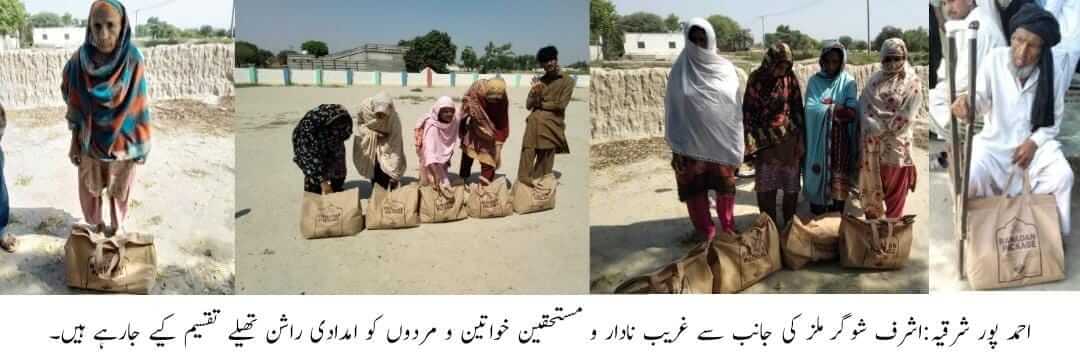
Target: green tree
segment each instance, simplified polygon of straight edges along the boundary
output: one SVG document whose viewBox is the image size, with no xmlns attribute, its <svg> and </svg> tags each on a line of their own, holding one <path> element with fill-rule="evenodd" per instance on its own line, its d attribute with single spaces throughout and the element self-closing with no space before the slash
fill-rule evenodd
<svg viewBox="0 0 1080 363">
<path fill-rule="evenodd" d="M 484 54 L 480 59 L 480 73 L 489 73 L 495 71 L 507 70 L 513 68 L 513 54 L 511 50 L 512 46 L 510 42 L 499 46 L 494 45 L 490 40 L 484 49 Z"/>
<path fill-rule="evenodd" d="M 55 13 L 49 12 L 39 12 L 30 16 L 29 21 L 30 25 L 35 28 L 60 27 L 64 25 L 62 18 Z"/>
<path fill-rule="evenodd" d="M 214 29 L 212 26 L 208 25 L 204 25 L 198 29 L 198 34 L 203 37 L 206 38 L 212 37 L 214 33 Z"/>
<path fill-rule="evenodd" d="M 898 28 L 891 26 L 885 26 L 874 39 L 871 45 L 873 50 L 880 50 L 882 44 L 886 40 L 890 38 L 899 38 L 903 39 L 903 32 Z M 928 40 L 928 34 L 927 37 Z"/>
<path fill-rule="evenodd" d="M 461 63 L 463 67 L 467 70 L 471 70 L 476 69 L 479 65 L 479 60 L 478 56 L 474 50 L 471 46 L 466 46 L 463 50 L 461 54 Z"/>
<path fill-rule="evenodd" d="M 618 21 L 618 25 L 624 33 L 661 33 L 666 32 L 666 25 L 664 20 L 658 15 L 645 12 L 637 12 L 632 14 L 620 17 Z"/>
<path fill-rule="evenodd" d="M 65 13 L 61 18 L 61 23 L 65 26 L 75 26 L 79 25 L 79 22 L 73 18 L 73 16 L 69 13 Z"/>
<path fill-rule="evenodd" d="M 923 27 L 918 27 L 918 28 L 905 31 L 904 30 L 902 38 L 906 44 L 910 52 L 929 52 L 929 34 L 927 29 Z"/>
<path fill-rule="evenodd" d="M 852 47 L 851 49 L 856 50 L 866 50 L 868 45 L 866 41 L 864 40 L 857 40 L 853 42 Z"/>
<path fill-rule="evenodd" d="M 301 49 L 305 51 L 308 54 L 317 57 L 321 57 L 329 54 L 329 50 L 327 44 L 321 41 L 309 40 L 301 44 Z"/>
<path fill-rule="evenodd" d="M 853 38 L 847 35 L 839 37 L 838 42 L 840 43 L 846 48 L 850 50 L 853 44 Z"/>
<path fill-rule="evenodd" d="M 605 59 L 611 59 L 620 57 L 624 54 L 623 43 L 623 34 L 618 25 L 618 15 L 613 4 L 607 0 L 591 0 L 590 5 L 590 44 L 599 44 L 602 39 L 603 48 L 602 52 Z"/>
<path fill-rule="evenodd" d="M 590 0 L 590 44 L 596 44 L 600 38 L 606 36 L 617 29 L 617 25 L 618 17 L 613 4 L 606 0 Z"/>
<path fill-rule="evenodd" d="M 234 46 L 235 48 L 235 52 L 234 56 L 237 68 L 250 65 L 258 65 L 258 52 L 259 50 L 257 46 L 249 42 L 243 41 L 237 41 Z"/>
<path fill-rule="evenodd" d="M 537 66 L 537 62 L 535 56 L 531 55 L 517 55 L 515 58 L 515 69 L 527 71 L 533 69 Z"/>
<path fill-rule="evenodd" d="M 432 30 L 426 34 L 409 40 L 399 41 L 399 46 L 405 46 L 409 47 L 404 56 L 407 71 L 412 72 L 417 72 L 426 67 L 430 67 L 437 72 L 442 73 L 448 72 L 447 65 L 454 63 L 457 53 L 457 47 L 453 43 L 450 36 L 445 32 L 436 30 Z"/>
<path fill-rule="evenodd" d="M 670 13 L 664 20 L 665 26 L 667 31 L 672 32 L 680 32 L 682 28 L 679 17 L 673 13 Z"/>
<path fill-rule="evenodd" d="M 744 41 L 747 34 L 741 34 L 745 32 L 739 25 L 739 24 L 729 17 L 722 15 L 712 15 L 707 18 L 707 20 L 713 28 L 717 42 L 717 47 L 722 50 L 733 50 L 737 48 L 741 45 L 740 41 Z"/>
<path fill-rule="evenodd" d="M 271 61 L 274 60 L 275 56 L 272 52 L 263 49 L 259 49 L 256 54 L 255 64 L 262 66 L 270 65 Z"/>
<path fill-rule="evenodd" d="M 774 33 L 767 33 L 765 36 L 765 42 L 766 46 L 770 46 L 778 41 L 786 43 L 793 50 L 815 50 L 819 48 L 818 42 L 809 36 L 800 32 L 800 31 L 791 29 L 788 25 L 779 25 Z"/>
<path fill-rule="evenodd" d="M 17 0 L 0 0 L 0 35 L 12 35 L 25 27 L 27 20 L 27 15 L 23 4 Z"/>
</svg>

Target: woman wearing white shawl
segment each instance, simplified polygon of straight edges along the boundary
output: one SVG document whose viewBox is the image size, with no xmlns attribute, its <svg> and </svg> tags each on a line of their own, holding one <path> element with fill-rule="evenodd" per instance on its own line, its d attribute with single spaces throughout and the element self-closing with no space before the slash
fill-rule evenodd
<svg viewBox="0 0 1080 363">
<path fill-rule="evenodd" d="M 734 231 L 734 170 L 742 163 L 744 147 L 742 118 L 736 69 L 731 62 L 717 54 L 715 32 L 708 21 L 696 17 L 689 22 L 686 33 L 687 43 L 672 67 L 669 75 L 665 100 L 665 120 L 666 140 L 673 153 L 672 166 L 676 175 L 679 199 L 686 203 L 689 215 L 696 230 L 689 243 L 713 238 L 716 233 L 715 225 L 710 217 L 708 191 L 715 190 L 718 196 L 717 206 L 721 227 L 728 231 Z"/>
<path fill-rule="evenodd" d="M 404 156 L 401 122 L 391 99 L 387 94 L 380 92 L 374 96 L 362 101 L 357 119 L 357 125 L 353 128 L 355 135 L 354 139 L 353 160 L 359 174 L 384 188 L 392 188 L 398 184 L 406 168 L 406 160 Z"/>
</svg>

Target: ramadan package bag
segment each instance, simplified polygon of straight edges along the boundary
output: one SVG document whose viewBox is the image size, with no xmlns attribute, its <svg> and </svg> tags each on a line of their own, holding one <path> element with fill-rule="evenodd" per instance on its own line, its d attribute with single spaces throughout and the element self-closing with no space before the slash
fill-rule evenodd
<svg viewBox="0 0 1080 363">
<path fill-rule="evenodd" d="M 417 183 L 404 184 L 394 188 L 386 189 L 376 183 L 367 209 L 367 215 L 365 219 L 367 229 L 394 229 L 418 226 L 420 222 L 418 213 L 420 195 Z"/>
<path fill-rule="evenodd" d="M 710 265 L 710 258 L 714 253 L 711 248 L 711 241 L 706 241 L 692 249 L 685 257 L 675 261 L 652 273 L 632 278 L 624 282 L 614 289 L 614 293 L 619 294 L 707 294 L 713 292 L 713 271 Z"/>
<path fill-rule="evenodd" d="M 351 236 L 361 232 L 364 228 L 364 219 L 358 189 L 352 188 L 341 192 L 321 194 L 307 192 L 303 195 L 300 227 L 302 236 L 307 239 L 325 238 Z"/>
<path fill-rule="evenodd" d="M 811 262 L 831 260 L 836 259 L 840 236 L 840 226 L 842 222 L 842 213 L 836 212 L 818 216 L 806 222 L 795 216 L 781 245 L 783 263 L 789 268 L 795 270 L 802 268 Z"/>
<path fill-rule="evenodd" d="M 750 228 L 737 234 L 720 232 L 710 245 L 716 260 L 710 261 L 713 272 L 713 293 L 734 293 L 742 291 L 765 278 L 771 274 L 781 269 L 780 237 L 775 224 L 767 214 L 761 213 Z"/>
<path fill-rule="evenodd" d="M 470 218 L 495 218 L 508 216 L 513 214 L 513 208 L 509 181 L 504 177 L 499 177 L 487 185 L 477 184 L 472 185 L 467 201 L 467 210 Z"/>
<path fill-rule="evenodd" d="M 909 215 L 899 218 L 884 218 L 867 220 L 850 215 L 844 214 L 840 229 L 841 233 L 839 255 L 842 266 L 853 268 L 878 269 L 899 269 L 904 267 L 909 259 L 911 249 L 915 216 Z"/>
<path fill-rule="evenodd" d="M 1057 281 L 1065 279 L 1065 263 L 1059 216 L 1054 195 L 1032 194 L 1030 180 L 1026 172 L 1020 172 L 1023 176 L 1023 193 L 1014 197 L 1004 195 L 979 198 L 969 198 L 967 204 L 969 221 L 978 221 L 978 223 L 968 223 L 968 238 L 965 242 L 962 265 L 972 288 L 978 290 L 1016 287 Z M 1012 180 L 1010 176 L 1007 185 L 1011 185 Z"/>
<path fill-rule="evenodd" d="M 157 276 L 156 261 L 156 250 L 152 236 L 138 233 L 126 233 L 111 237 L 93 231 L 89 225 L 78 224 L 73 227 L 64 249 L 65 253 L 64 261 L 67 285 L 74 288 L 119 293 L 146 294 L 154 286 Z"/>
<path fill-rule="evenodd" d="M 441 186 L 435 185 L 424 185 L 420 187 L 420 202 L 419 217 L 421 223 L 438 223 L 456 221 L 468 218 L 468 212 L 465 206 L 466 198 L 466 189 L 464 183 L 460 178 L 452 177 L 448 193 L 444 194 Z"/>
<path fill-rule="evenodd" d="M 556 189 L 558 182 L 553 174 L 548 174 L 534 181 L 532 186 L 519 182 L 514 183 L 512 191 L 513 203 L 513 211 L 519 214 L 524 214 L 554 209 L 556 200 Z"/>
</svg>

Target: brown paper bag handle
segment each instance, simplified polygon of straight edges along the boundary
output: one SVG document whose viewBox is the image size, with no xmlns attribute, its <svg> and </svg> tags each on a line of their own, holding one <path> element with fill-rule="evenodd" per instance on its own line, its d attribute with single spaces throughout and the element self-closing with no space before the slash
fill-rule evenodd
<svg viewBox="0 0 1080 363">
<path fill-rule="evenodd" d="M 1020 170 L 1019 173 L 1022 174 L 1023 190 L 1021 195 L 1026 197 L 1032 195 L 1032 189 L 1030 181 L 1030 177 L 1026 170 Z M 1014 171 L 1009 173 L 1006 184 L 1005 183 L 1006 195 L 1008 189 L 1011 185 L 1013 178 L 1018 172 L 1014 170 Z"/>
<path fill-rule="evenodd" d="M 116 237 L 97 240 L 91 236 L 90 241 L 95 244 L 95 251 L 90 260 L 93 272 L 101 279 L 108 279 L 113 276 L 125 257 L 126 249 L 123 242 L 117 241 Z M 104 248 L 106 244 L 110 244 L 117 248 L 117 252 L 106 264 L 104 254 Z"/>
</svg>

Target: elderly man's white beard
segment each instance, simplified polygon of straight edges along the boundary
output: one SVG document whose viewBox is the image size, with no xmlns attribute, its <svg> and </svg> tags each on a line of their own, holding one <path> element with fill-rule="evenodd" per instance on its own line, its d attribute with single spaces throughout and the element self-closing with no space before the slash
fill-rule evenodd
<svg viewBox="0 0 1080 363">
<path fill-rule="evenodd" d="M 1017 68 L 1015 64 L 1009 61 L 1008 65 L 1010 72 L 1018 79 L 1023 80 L 1027 80 L 1035 70 L 1035 63 L 1021 68 Z"/>
</svg>

